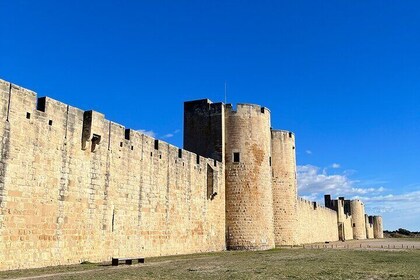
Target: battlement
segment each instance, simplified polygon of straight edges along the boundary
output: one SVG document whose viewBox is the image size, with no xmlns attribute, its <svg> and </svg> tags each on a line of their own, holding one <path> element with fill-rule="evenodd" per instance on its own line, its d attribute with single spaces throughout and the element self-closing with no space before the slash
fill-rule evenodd
<svg viewBox="0 0 420 280">
<path fill-rule="evenodd" d="M 226 104 L 226 111 L 230 114 L 236 114 L 241 115 L 245 114 L 246 115 L 255 113 L 260 114 L 266 114 L 270 117 L 271 111 L 266 107 L 264 107 L 260 105 L 247 103 L 239 103 L 236 105 L 236 109 L 231 105 L 233 104 Z"/>
<path fill-rule="evenodd" d="M 221 161 L 216 161 L 189 151 L 181 149 L 161 140 L 146 135 L 136 130 L 131 129 L 112 121 L 106 119 L 104 114 L 92 110 L 84 111 L 48 97 L 41 97 L 37 98 L 37 93 L 19 86 L 0 79 L 0 86 L 2 97 L 0 106 L 9 106 L 15 117 L 11 121 L 20 122 L 25 118 L 31 122 L 47 122 L 49 126 L 66 126 L 69 121 L 69 114 L 73 115 L 72 120 L 75 122 L 74 127 L 82 127 L 81 149 L 95 152 L 97 148 L 101 147 L 112 150 L 115 149 L 127 148 L 132 151 L 139 148 L 141 138 L 145 139 L 145 143 L 158 143 L 162 149 L 171 147 L 177 154 L 180 149 L 185 158 L 195 158 L 197 163 L 203 163 L 208 162 L 216 166 L 221 164 Z M 218 103 L 213 103 L 208 99 L 194 101 L 185 103 L 193 106 L 196 104 L 206 104 L 212 107 L 216 108 Z M 67 134 L 62 136 L 66 138 Z M 137 147 L 133 144 L 136 143 Z"/>
<path fill-rule="evenodd" d="M 295 135 L 294 132 L 286 130 L 275 129 L 271 129 L 272 137 L 273 138 L 288 138 L 295 139 Z"/>
<path fill-rule="evenodd" d="M 346 239 L 363 233 L 381 239 L 382 220 L 380 216 L 365 216 L 363 203 L 359 200 L 332 200 L 328 194 L 324 205 L 297 196 L 295 135 L 292 131 L 272 129 L 270 109 L 255 104 L 241 103 L 234 109 L 231 104 L 215 103 L 208 99 L 184 102 L 184 149 L 180 148 L 136 130 L 107 119 L 105 114 L 92 110 L 81 110 L 48 97 L 37 97 L 36 93 L 5 81 L 0 79 L 0 217 L 0 237 L 8 243 L 0 252 L 0 270 L 74 263 L 105 261 L 116 255 L 141 255 L 146 257 L 227 250 L 262 250 L 284 245 L 290 245 L 339 240 L 338 233 Z"/>
</svg>

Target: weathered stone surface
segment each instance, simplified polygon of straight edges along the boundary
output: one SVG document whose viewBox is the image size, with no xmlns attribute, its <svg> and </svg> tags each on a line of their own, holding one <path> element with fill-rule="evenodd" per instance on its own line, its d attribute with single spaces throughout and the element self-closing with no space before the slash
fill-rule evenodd
<svg viewBox="0 0 420 280">
<path fill-rule="evenodd" d="M 356 238 L 382 238 L 382 217 L 375 216 L 366 223 L 363 203 L 359 201 L 329 200 L 325 207 L 297 197 L 295 143 L 294 133 L 271 129 L 270 111 L 266 108 L 250 104 L 238 104 L 236 111 L 229 105 L 203 100 L 187 102 L 185 106 L 184 128 L 184 144 L 190 151 L 184 150 L 107 120 L 103 114 L 93 111 L 83 111 L 47 97 L 38 99 L 34 92 L 0 80 L 0 260 L 0 270 L 37 267 L 78 263 L 84 261 L 106 261 L 114 257 L 141 256 L 145 257 L 238 249 L 251 250 L 269 249 L 278 246 Z"/>
</svg>

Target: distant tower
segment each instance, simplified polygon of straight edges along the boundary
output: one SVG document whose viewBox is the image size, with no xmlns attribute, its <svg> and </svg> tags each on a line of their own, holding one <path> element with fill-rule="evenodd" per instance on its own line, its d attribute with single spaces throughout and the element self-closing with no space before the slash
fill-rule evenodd
<svg viewBox="0 0 420 280">
<path fill-rule="evenodd" d="M 274 226 L 275 242 L 276 246 L 289 245 L 297 244 L 297 203 L 297 189 L 296 166 L 295 141 L 295 137 L 292 132 L 281 130 L 271 130 L 272 156 L 272 171 L 274 222 Z"/>
<path fill-rule="evenodd" d="M 383 226 L 382 217 L 380 216 L 373 216 L 373 224 L 374 234 L 374 238 L 381 239 L 384 237 L 383 234 Z"/>
<path fill-rule="evenodd" d="M 374 237 L 373 226 L 374 225 L 370 223 L 370 221 L 369 217 L 366 213 L 365 216 L 365 220 L 366 234 L 366 238 L 369 239 L 373 239 Z"/>
<path fill-rule="evenodd" d="M 353 223 L 353 238 L 357 240 L 358 239 L 366 239 L 366 233 L 365 216 L 365 212 L 364 205 L 361 200 L 356 199 L 358 200 L 351 200 L 350 205 L 351 212 Z"/>
<path fill-rule="evenodd" d="M 271 151 L 270 110 L 257 105 L 245 104 L 238 104 L 235 112 L 230 105 L 226 105 L 226 203 L 227 249 L 243 249 L 254 250 L 269 249 L 275 247 L 273 221 L 273 202 L 270 159 Z"/>
</svg>

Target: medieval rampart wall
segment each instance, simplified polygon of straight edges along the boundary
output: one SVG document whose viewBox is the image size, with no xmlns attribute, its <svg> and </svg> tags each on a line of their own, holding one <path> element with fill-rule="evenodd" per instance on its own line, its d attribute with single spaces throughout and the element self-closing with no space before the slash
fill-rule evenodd
<svg viewBox="0 0 420 280">
<path fill-rule="evenodd" d="M 298 244 L 304 244 L 317 242 L 334 241 L 338 241 L 337 216 L 337 212 L 310 201 L 298 197 L 297 203 L 298 221 L 297 235 L 298 239 Z"/>
<path fill-rule="evenodd" d="M 297 210 L 297 188 L 296 167 L 295 144 L 295 137 L 292 132 L 280 130 L 271 130 L 272 157 L 272 178 L 273 198 L 274 220 L 275 246 L 292 245 L 298 244 L 296 230 L 298 221 Z"/>
<path fill-rule="evenodd" d="M 225 250 L 225 217 L 224 166 L 220 163 L 177 148 L 107 120 L 100 113 L 80 110 L 49 98 L 36 99 L 36 93 L 0 80 L 0 166 L 0 260 L 0 270 L 77 263 L 84 261 L 104 261 L 117 256 L 148 256 L 168 255 Z"/>
</svg>

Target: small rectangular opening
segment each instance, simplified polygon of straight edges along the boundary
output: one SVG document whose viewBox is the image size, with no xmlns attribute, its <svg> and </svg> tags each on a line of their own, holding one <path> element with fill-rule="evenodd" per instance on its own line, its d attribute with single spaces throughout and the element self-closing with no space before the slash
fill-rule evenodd
<svg viewBox="0 0 420 280">
<path fill-rule="evenodd" d="M 289 132 L 289 138 L 292 138 L 292 132 Z"/>
<path fill-rule="evenodd" d="M 270 155 L 269 160 L 269 166 L 272 166 L 272 159 Z"/>
<path fill-rule="evenodd" d="M 240 162 L 240 153 L 238 152 L 234 152 L 233 155 L 233 162 L 238 163 Z"/>
<path fill-rule="evenodd" d="M 53 122 L 52 120 L 49 120 L 49 125 L 52 126 Z"/>
<path fill-rule="evenodd" d="M 133 148 L 135 147 L 131 146 L 131 150 L 135 149 Z"/>
<path fill-rule="evenodd" d="M 123 142 L 120 142 L 120 147 L 123 147 Z"/>
<path fill-rule="evenodd" d="M 217 164 L 217 160 L 214 160 L 214 165 L 216 168 Z"/>
<path fill-rule="evenodd" d="M 182 149 L 178 149 L 178 158 L 182 158 Z"/>
<path fill-rule="evenodd" d="M 126 140 L 130 140 L 130 129 L 125 129 L 125 138 Z"/>
<path fill-rule="evenodd" d="M 353 225 L 354 228 L 356 226 L 354 222 Z"/>
<path fill-rule="evenodd" d="M 261 107 L 261 113 L 265 114 L 263 113 L 265 113 L 265 108 L 263 107 Z"/>
<path fill-rule="evenodd" d="M 196 163 L 199 164 L 200 164 L 200 156 L 198 155 L 196 155 Z"/>
<path fill-rule="evenodd" d="M 159 150 L 159 140 L 155 140 L 154 143 L 154 148 L 155 150 Z"/>
<path fill-rule="evenodd" d="M 30 119 L 31 115 L 28 111 L 26 114 L 26 118 L 29 119 Z"/>
<path fill-rule="evenodd" d="M 38 98 L 37 101 L 37 110 L 40 111 L 45 112 L 46 102 L 46 98 L 44 97 L 40 98 Z"/>
</svg>

